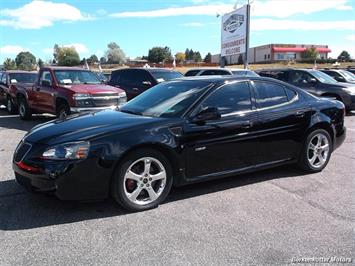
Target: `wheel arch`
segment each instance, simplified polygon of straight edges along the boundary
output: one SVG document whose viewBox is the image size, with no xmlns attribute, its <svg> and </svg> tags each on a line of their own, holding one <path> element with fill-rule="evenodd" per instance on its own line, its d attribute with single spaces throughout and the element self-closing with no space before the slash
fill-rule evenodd
<svg viewBox="0 0 355 266">
<path fill-rule="evenodd" d="M 315 123 L 310 127 L 307 130 L 305 136 L 305 138 L 312 132 L 318 129 L 322 129 L 328 132 L 331 137 L 332 145 L 334 144 L 335 140 L 335 130 L 332 125 L 331 123 L 325 121 L 322 121 Z"/>
<path fill-rule="evenodd" d="M 68 100 L 62 97 L 56 97 L 55 102 L 55 110 L 57 111 L 60 105 L 61 104 L 63 103 L 69 106 L 67 107 L 70 107 Z"/>
<path fill-rule="evenodd" d="M 115 163 L 110 179 L 110 184 L 112 184 L 114 175 L 117 169 L 125 158 L 130 154 L 138 150 L 145 149 L 151 149 L 156 150 L 163 154 L 169 162 L 173 173 L 173 184 L 177 184 L 179 177 L 181 174 L 179 168 L 179 158 L 171 148 L 163 144 L 159 143 L 143 143 L 134 146 L 126 150 Z"/>
</svg>

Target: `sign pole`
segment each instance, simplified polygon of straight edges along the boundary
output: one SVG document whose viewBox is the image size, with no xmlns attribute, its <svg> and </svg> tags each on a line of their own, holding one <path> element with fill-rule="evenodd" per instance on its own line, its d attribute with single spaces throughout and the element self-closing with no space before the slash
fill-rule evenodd
<svg viewBox="0 0 355 266">
<path fill-rule="evenodd" d="M 247 9 L 247 17 L 246 34 L 246 43 L 244 63 L 244 69 L 248 69 L 248 53 L 249 47 L 250 25 L 250 4 L 249 0 L 248 0 Z"/>
</svg>

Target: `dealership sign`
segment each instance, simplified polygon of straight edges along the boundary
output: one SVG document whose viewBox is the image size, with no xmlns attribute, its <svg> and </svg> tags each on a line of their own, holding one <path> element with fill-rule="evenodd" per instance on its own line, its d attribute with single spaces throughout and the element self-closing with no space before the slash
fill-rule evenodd
<svg viewBox="0 0 355 266">
<path fill-rule="evenodd" d="M 230 13 L 223 15 L 222 19 L 221 32 L 221 56 L 228 56 L 236 54 L 245 53 L 246 49 L 247 20 L 247 6 L 243 6 L 242 8 L 237 9 Z"/>
</svg>

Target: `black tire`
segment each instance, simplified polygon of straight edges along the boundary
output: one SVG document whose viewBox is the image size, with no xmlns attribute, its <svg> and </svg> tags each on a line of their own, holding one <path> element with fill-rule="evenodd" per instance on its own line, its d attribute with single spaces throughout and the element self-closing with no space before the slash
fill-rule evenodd
<svg viewBox="0 0 355 266">
<path fill-rule="evenodd" d="M 18 101 L 19 103 L 19 114 L 21 119 L 23 120 L 27 120 L 31 119 L 32 115 L 32 111 L 28 105 L 28 104 L 25 98 L 24 97 L 20 97 Z"/>
<path fill-rule="evenodd" d="M 69 104 L 64 103 L 60 103 L 57 108 L 57 114 L 56 114 L 59 119 L 65 119 L 69 114 L 70 116 L 70 109 L 68 105 Z"/>
<path fill-rule="evenodd" d="M 160 152 L 156 150 L 152 149 L 140 149 L 142 150 L 137 150 L 127 155 L 120 164 L 117 168 L 114 174 L 112 182 L 112 195 L 116 202 L 124 208 L 130 211 L 142 211 L 154 208 L 161 204 L 165 199 L 169 193 L 171 189 L 173 181 L 172 169 L 170 163 L 166 157 Z M 157 199 L 152 202 L 142 205 L 134 203 L 128 199 L 127 195 L 126 195 L 124 186 L 126 186 L 125 180 L 125 176 L 128 169 L 133 163 L 140 159 L 146 157 L 150 157 L 155 159 L 159 161 L 163 166 L 165 170 L 166 174 L 165 186 L 160 195 Z M 145 189 L 143 187 L 142 191 Z M 147 192 L 149 190 L 144 190 Z"/>
<path fill-rule="evenodd" d="M 303 170 L 312 173 L 319 172 L 323 170 L 327 165 L 330 159 L 332 151 L 332 140 L 330 135 L 326 130 L 322 129 L 317 129 L 308 134 L 308 135 L 305 141 L 298 161 L 298 166 Z M 317 134 L 321 134 L 327 138 L 329 145 L 329 149 L 328 154 L 326 159 L 322 165 L 318 167 L 314 167 L 311 163 L 308 158 L 310 154 L 309 153 L 309 148 L 310 142 Z"/>
<path fill-rule="evenodd" d="M 7 99 L 6 108 L 9 114 L 17 114 L 18 110 L 17 111 L 17 106 L 15 105 L 13 100 L 11 96 L 9 95 L 8 94 Z"/>
</svg>

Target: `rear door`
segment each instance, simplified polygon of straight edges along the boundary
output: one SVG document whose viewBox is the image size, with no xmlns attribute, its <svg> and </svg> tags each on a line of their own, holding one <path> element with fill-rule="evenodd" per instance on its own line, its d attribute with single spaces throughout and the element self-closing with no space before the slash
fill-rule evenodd
<svg viewBox="0 0 355 266">
<path fill-rule="evenodd" d="M 207 107 L 216 107 L 221 114 L 221 118 L 213 121 L 209 121 L 204 124 L 196 124 L 189 122 L 185 125 L 184 130 L 183 137 L 185 141 L 186 171 L 188 178 L 203 178 L 215 174 L 226 174 L 243 169 L 248 168 L 258 163 L 258 143 L 257 138 L 254 132 L 254 124 L 257 120 L 257 114 L 254 108 L 249 85 L 247 81 L 242 81 L 225 85 L 212 92 L 196 109 L 191 116 L 192 116 Z"/>
<path fill-rule="evenodd" d="M 300 94 L 295 90 L 287 86 L 280 83 L 265 81 L 253 81 L 252 83 L 254 90 L 258 112 L 259 119 L 256 128 L 258 132 L 260 142 L 260 146 L 263 156 L 263 163 L 270 163 L 279 162 L 292 159 L 297 158 L 299 152 L 302 145 L 303 136 L 311 117 L 311 109 Z"/>
</svg>

